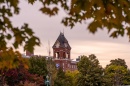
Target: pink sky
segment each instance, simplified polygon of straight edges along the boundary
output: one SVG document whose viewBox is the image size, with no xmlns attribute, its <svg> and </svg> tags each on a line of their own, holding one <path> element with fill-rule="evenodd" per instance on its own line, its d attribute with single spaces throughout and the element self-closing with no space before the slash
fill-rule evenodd
<svg viewBox="0 0 130 86">
<path fill-rule="evenodd" d="M 126 62 L 130 69 L 130 46 L 130 42 L 128 42 L 128 38 L 126 36 L 124 37 L 120 37 L 117 39 L 110 38 L 106 30 L 100 30 L 95 34 L 94 35 L 90 33 L 89 32 L 86 28 L 87 28 L 89 21 L 86 22 L 86 24 L 78 24 L 72 29 L 68 28 L 61 24 L 61 19 L 66 16 L 66 14 L 62 9 L 59 14 L 51 18 L 41 13 L 39 10 L 41 6 L 40 4 L 36 3 L 32 6 L 33 5 L 28 5 L 28 3 L 24 1 L 23 0 L 20 4 L 21 10 L 20 15 L 16 16 L 15 15 L 12 19 L 13 23 L 15 26 L 19 26 L 23 24 L 24 23 L 28 23 L 31 28 L 33 28 L 33 30 L 38 37 L 40 38 L 41 42 L 42 43 L 40 47 L 36 47 L 35 50 L 35 54 L 42 55 L 47 55 L 48 40 L 50 41 L 50 45 L 53 46 L 53 45 L 60 33 L 60 31 L 62 32 L 64 28 L 64 32 L 65 36 L 69 42 L 69 43 L 72 48 L 71 53 L 71 57 L 74 59 L 81 55 L 86 55 L 95 54 L 99 60 L 102 66 L 105 67 L 106 64 L 109 64 L 109 61 L 113 59 L 120 58 L 125 59 Z M 24 54 L 22 46 L 20 49 L 19 47 L 20 52 Z M 51 55 L 53 55 L 52 52 Z"/>
</svg>

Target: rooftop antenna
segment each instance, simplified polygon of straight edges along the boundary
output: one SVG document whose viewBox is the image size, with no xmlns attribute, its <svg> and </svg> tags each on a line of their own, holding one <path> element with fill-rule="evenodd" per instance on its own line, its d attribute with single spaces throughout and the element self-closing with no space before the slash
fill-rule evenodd
<svg viewBox="0 0 130 86">
<path fill-rule="evenodd" d="M 48 44 L 47 51 L 49 58 L 51 55 L 50 45 L 50 41 L 48 41 Z"/>
</svg>

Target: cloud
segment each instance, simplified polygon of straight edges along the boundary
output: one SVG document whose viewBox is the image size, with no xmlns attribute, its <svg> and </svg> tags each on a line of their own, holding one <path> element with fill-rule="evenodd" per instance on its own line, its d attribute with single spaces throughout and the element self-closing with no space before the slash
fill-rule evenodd
<svg viewBox="0 0 130 86">
<path fill-rule="evenodd" d="M 118 58 L 125 59 L 128 65 L 130 66 L 129 61 L 130 63 L 130 54 L 128 50 L 130 47 L 128 44 L 116 43 L 112 42 L 108 42 L 102 41 L 103 42 L 99 41 L 79 41 L 81 42 L 76 42 L 72 43 L 72 55 L 75 59 L 76 55 L 87 55 L 87 56 L 91 54 L 95 54 L 103 66 L 104 66 L 109 63 L 110 60 Z"/>
</svg>

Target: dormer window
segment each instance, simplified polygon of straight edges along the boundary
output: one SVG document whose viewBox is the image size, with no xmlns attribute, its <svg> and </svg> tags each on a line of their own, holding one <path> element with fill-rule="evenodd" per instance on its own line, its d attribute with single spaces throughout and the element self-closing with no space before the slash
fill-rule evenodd
<svg viewBox="0 0 130 86">
<path fill-rule="evenodd" d="M 64 43 L 65 47 L 69 46 L 67 44 L 67 43 Z"/>
<path fill-rule="evenodd" d="M 56 44 L 56 48 L 59 48 L 60 44 L 58 41 Z"/>
</svg>

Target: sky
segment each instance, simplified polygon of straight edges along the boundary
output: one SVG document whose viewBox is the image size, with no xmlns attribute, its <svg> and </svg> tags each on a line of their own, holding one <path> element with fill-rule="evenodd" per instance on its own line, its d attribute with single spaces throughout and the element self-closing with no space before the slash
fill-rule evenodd
<svg viewBox="0 0 130 86">
<path fill-rule="evenodd" d="M 90 20 L 89 20 L 82 24 L 76 24 L 76 26 L 72 29 L 68 28 L 70 27 L 65 27 L 62 23 L 61 25 L 61 21 L 66 15 L 66 14 L 61 8 L 60 11 L 57 16 L 51 17 L 50 17 L 46 15 L 39 11 L 41 4 L 40 4 L 36 2 L 33 6 L 27 3 L 26 0 L 21 0 L 20 4 L 19 5 L 21 9 L 20 10 L 20 14 L 18 15 L 16 15 L 12 18 L 11 19 L 14 26 L 20 26 L 24 24 L 24 23 L 28 23 L 35 33 L 36 36 L 40 38 L 41 44 L 41 46 L 39 47 L 35 47 L 35 52 L 34 50 L 35 55 L 48 55 L 47 51 L 48 49 L 48 41 L 50 42 L 51 50 L 51 55 L 53 55 L 52 47 L 60 33 L 64 31 L 64 34 L 68 41 L 72 49 L 71 50 L 71 58 L 74 59 L 81 55 L 85 55 L 87 56 L 91 54 L 95 54 L 99 61 L 102 66 L 105 67 L 108 63 L 109 65 L 110 60 L 113 60 L 119 58 L 124 59 L 129 68 L 130 68 L 130 44 L 129 40 L 127 36 L 122 37 L 118 37 L 117 39 L 110 38 L 108 33 L 106 29 L 102 30 L 97 30 L 99 31 L 95 34 L 91 34 L 87 29 L 88 24 L 89 25 Z M 25 53 L 23 50 L 23 46 L 18 49 L 21 53 Z"/>
</svg>

